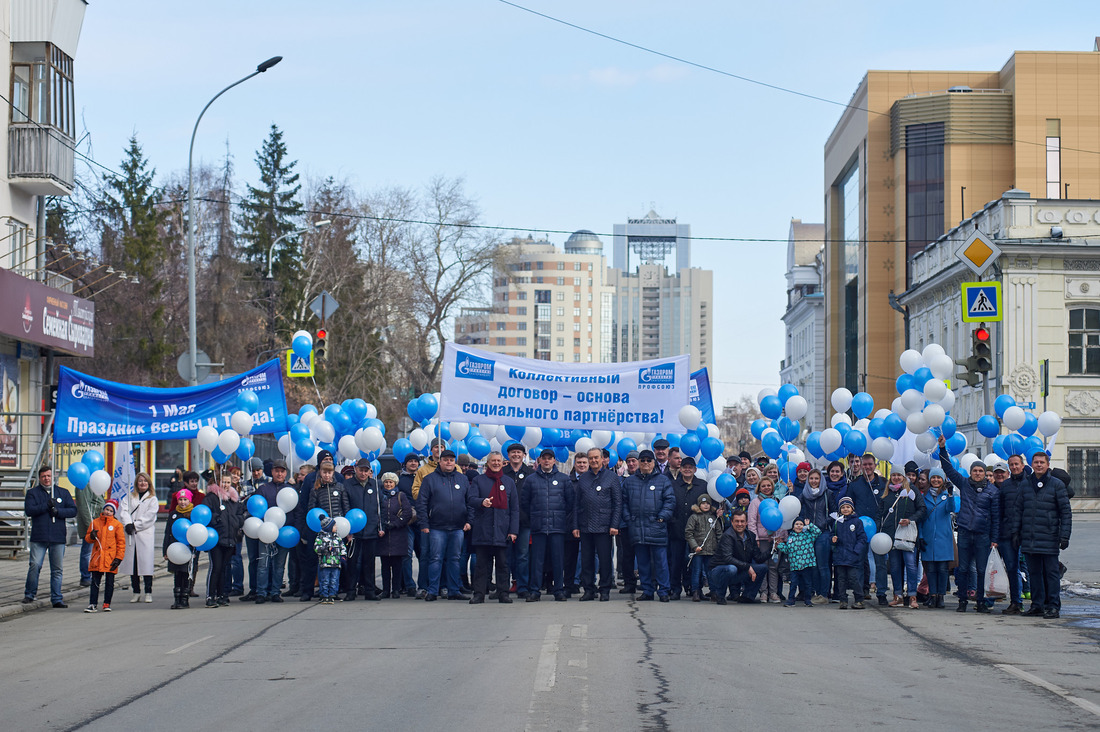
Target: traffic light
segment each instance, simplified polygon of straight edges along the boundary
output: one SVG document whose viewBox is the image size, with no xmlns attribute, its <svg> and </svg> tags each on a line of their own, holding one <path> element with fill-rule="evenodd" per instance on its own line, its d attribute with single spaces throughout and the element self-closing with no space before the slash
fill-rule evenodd
<svg viewBox="0 0 1100 732">
<path fill-rule="evenodd" d="M 957 376 L 958 382 L 965 383 L 973 388 L 977 388 L 980 384 L 981 375 L 974 370 L 974 357 L 966 359 L 955 359 L 955 363 L 963 369 Z"/>
<path fill-rule="evenodd" d="M 317 330 L 315 334 L 313 346 L 316 362 L 321 363 L 326 362 L 327 350 L 327 330 L 322 328 Z"/>
<path fill-rule="evenodd" d="M 980 373 L 987 373 L 992 370 L 992 357 L 990 341 L 990 332 L 982 323 L 972 334 L 972 348 L 974 361 L 973 370 Z"/>
</svg>

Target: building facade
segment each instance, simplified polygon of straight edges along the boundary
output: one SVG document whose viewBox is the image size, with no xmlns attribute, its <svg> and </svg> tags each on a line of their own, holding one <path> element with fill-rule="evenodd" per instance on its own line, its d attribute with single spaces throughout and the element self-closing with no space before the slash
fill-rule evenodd
<svg viewBox="0 0 1100 732">
<path fill-rule="evenodd" d="M 880 404 L 893 399 L 893 376 L 906 341 L 903 314 L 890 307 L 890 294 L 902 292 L 914 281 L 909 259 L 988 201 L 1015 187 L 1055 199 L 1100 198 L 1100 166 L 1096 166 L 1095 151 L 1100 149 L 1100 126 L 1096 110 L 1100 102 L 1100 52 L 1015 52 L 999 71 L 868 71 L 825 145 L 825 222 L 826 394 L 841 386 L 870 392 Z"/>
<path fill-rule="evenodd" d="M 829 426 L 825 419 L 825 405 L 828 400 L 825 391 L 825 317 L 822 255 L 824 239 L 824 225 L 803 223 L 798 219 L 792 219 L 789 231 L 787 265 L 787 308 L 782 318 L 785 328 L 785 357 L 780 366 L 780 384 L 794 384 L 812 407 L 803 422 L 805 429 L 810 431 L 819 430 Z"/>
<path fill-rule="evenodd" d="M 917 350 L 937 341 L 955 360 L 970 356 L 972 330 L 979 324 L 962 322 L 961 283 L 980 279 L 955 256 L 955 251 L 977 228 L 1004 252 L 982 279 L 1001 283 L 1004 321 L 986 323 L 992 334 L 993 369 L 990 375 L 991 402 L 998 394 L 1011 394 L 1018 404 L 1037 415 L 1049 409 L 1062 415 L 1062 427 L 1051 448 L 1053 464 L 1069 470 L 1077 497 L 1100 498 L 1100 203 L 1094 200 L 1032 198 L 1027 192 L 1012 189 L 912 257 L 912 284 L 898 299 L 908 311 L 910 345 Z M 986 413 L 982 390 L 959 384 L 952 413 L 976 454 L 988 454 L 987 441 L 976 433 L 976 420 Z M 1049 392 L 1044 398 L 1039 374 L 1045 361 L 1049 376 Z"/>
</svg>

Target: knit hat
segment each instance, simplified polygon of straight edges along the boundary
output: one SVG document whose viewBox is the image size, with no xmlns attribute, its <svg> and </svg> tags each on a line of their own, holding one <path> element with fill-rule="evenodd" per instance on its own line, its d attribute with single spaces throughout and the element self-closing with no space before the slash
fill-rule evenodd
<svg viewBox="0 0 1100 732">
<path fill-rule="evenodd" d="M 628 460 L 632 458 L 634 459 L 638 459 L 639 455 L 638 451 L 634 450 L 630 451 L 629 451 L 625 459 Z"/>
<path fill-rule="evenodd" d="M 118 514 L 119 503 L 116 499 L 112 499 L 107 500 L 102 508 L 111 508 L 113 514 Z"/>
<path fill-rule="evenodd" d="M 911 473 L 919 473 L 919 467 L 915 461 L 910 461 L 905 464 L 904 469 L 906 474 Z"/>
<path fill-rule="evenodd" d="M 854 510 L 854 501 L 849 496 L 844 496 L 839 500 L 838 505 L 838 509 L 846 505 L 850 506 Z"/>
<path fill-rule="evenodd" d="M 735 503 L 743 496 L 751 499 L 751 492 L 747 489 L 742 487 L 735 491 L 733 498 Z"/>
<path fill-rule="evenodd" d="M 737 457 L 742 460 L 751 460 L 751 454 L 746 451 L 741 451 Z"/>
<path fill-rule="evenodd" d="M 193 495 L 191 491 L 187 489 L 180 489 L 176 494 L 177 502 L 189 502 L 193 499 Z"/>
<path fill-rule="evenodd" d="M 938 466 L 930 468 L 928 478 L 937 477 L 937 476 L 946 481 L 946 476 L 942 468 Z"/>
<path fill-rule="evenodd" d="M 327 461 L 330 462 L 334 462 L 332 453 L 327 450 L 321 450 L 317 456 L 317 461 L 318 465 Z"/>
<path fill-rule="evenodd" d="M 264 466 L 263 460 L 257 457 L 252 457 L 249 462 L 249 466 L 251 470 L 263 470 Z"/>
<path fill-rule="evenodd" d="M 705 493 L 700 495 L 697 499 L 697 504 L 701 505 L 704 503 L 711 504 L 712 500 L 708 494 Z"/>
<path fill-rule="evenodd" d="M 888 464 L 886 474 L 888 477 L 894 475 L 894 474 L 905 475 L 902 468 L 899 467 L 895 464 Z"/>
<path fill-rule="evenodd" d="M 970 466 L 970 470 L 976 467 L 980 467 L 984 470 L 988 468 L 983 461 L 979 460 L 975 460 Z"/>
<path fill-rule="evenodd" d="M 326 516 L 322 516 L 320 520 L 322 531 L 329 532 L 334 525 L 334 519 L 330 517 Z"/>
<path fill-rule="evenodd" d="M 809 471 L 813 468 L 812 467 L 811 463 L 807 462 L 801 462 L 797 465 L 796 472 L 804 470 Z"/>
<path fill-rule="evenodd" d="M 392 472 L 383 473 L 380 479 L 383 484 L 388 480 L 393 481 L 396 485 L 399 481 L 397 476 Z"/>
</svg>

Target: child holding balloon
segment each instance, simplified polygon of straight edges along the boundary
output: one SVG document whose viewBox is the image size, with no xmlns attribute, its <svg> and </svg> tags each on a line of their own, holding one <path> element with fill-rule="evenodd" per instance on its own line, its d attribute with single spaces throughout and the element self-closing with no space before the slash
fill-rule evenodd
<svg viewBox="0 0 1100 732">
<path fill-rule="evenodd" d="M 778 500 L 774 495 L 774 483 L 771 478 L 762 477 L 757 488 L 757 495 L 749 505 L 748 518 L 748 528 L 757 538 L 761 552 L 769 557 L 767 563 L 768 571 L 760 590 L 763 599 L 767 602 L 780 603 L 781 585 L 779 563 L 779 557 L 775 550 L 776 542 L 784 540 L 788 532 L 782 528 L 782 516 L 778 506 Z M 770 517 L 778 516 L 778 521 Z M 774 513 L 770 509 L 774 505 Z M 761 513 L 765 514 L 762 521 Z"/>
<path fill-rule="evenodd" d="M 193 497 L 191 490 L 182 487 L 175 495 L 176 504 L 173 510 L 169 513 L 163 537 L 162 555 L 168 563 L 167 568 L 174 576 L 174 601 L 170 609 L 188 608 L 190 590 L 189 581 L 193 566 L 197 561 L 197 555 L 191 556 L 185 563 L 174 563 L 169 557 L 169 547 L 175 543 L 187 544 L 186 535 L 186 528 L 190 526 L 190 517 L 193 507 L 192 501 Z"/>
</svg>

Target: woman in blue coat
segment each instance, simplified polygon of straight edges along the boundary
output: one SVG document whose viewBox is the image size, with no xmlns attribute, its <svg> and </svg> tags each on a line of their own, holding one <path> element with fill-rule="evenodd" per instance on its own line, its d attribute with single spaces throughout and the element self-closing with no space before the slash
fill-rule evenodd
<svg viewBox="0 0 1100 732">
<path fill-rule="evenodd" d="M 946 483 L 944 472 L 940 467 L 933 467 L 929 475 L 929 488 L 923 497 L 926 509 L 924 518 L 919 522 L 919 530 L 923 545 L 921 555 L 928 578 L 929 596 L 928 607 L 944 608 L 944 598 L 948 589 L 948 565 L 955 557 L 952 521 L 952 514 L 954 510 L 954 500 L 950 485 Z"/>
<path fill-rule="evenodd" d="M 519 497 L 513 480 L 503 472 L 504 459 L 501 453 L 493 451 L 488 455 L 485 472 L 472 481 L 467 495 L 468 519 L 471 528 L 469 541 L 474 550 L 476 558 L 471 604 L 483 603 L 486 595 L 491 565 L 495 562 L 498 602 L 503 603 L 512 603 L 509 593 L 509 580 L 510 572 L 507 561 L 508 550 L 515 541 L 519 531 Z"/>
</svg>

